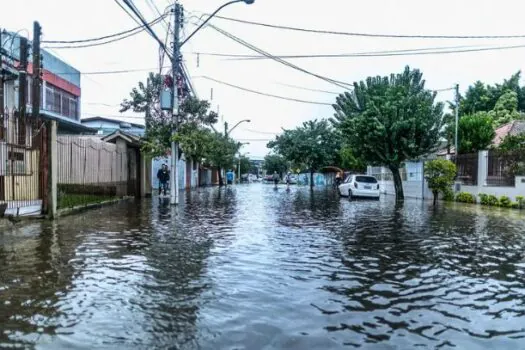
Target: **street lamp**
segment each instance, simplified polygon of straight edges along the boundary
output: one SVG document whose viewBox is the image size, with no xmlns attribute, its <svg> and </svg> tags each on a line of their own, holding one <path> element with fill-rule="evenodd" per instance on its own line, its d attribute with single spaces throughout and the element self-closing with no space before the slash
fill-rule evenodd
<svg viewBox="0 0 525 350">
<path fill-rule="evenodd" d="M 232 4 L 243 2 L 249 5 L 253 4 L 255 0 L 233 0 L 222 5 L 209 16 L 208 17 L 203 23 L 182 42 L 179 46 L 179 48 L 181 47 L 188 41 L 203 27 L 220 11 L 224 8 Z"/>
<path fill-rule="evenodd" d="M 225 124 L 225 136 L 228 137 L 231 132 L 238 126 L 242 123 L 245 122 L 249 123 L 252 121 L 249 119 L 245 119 L 240 121 L 236 124 L 230 129 L 228 131 L 228 125 L 226 121 Z"/>
</svg>

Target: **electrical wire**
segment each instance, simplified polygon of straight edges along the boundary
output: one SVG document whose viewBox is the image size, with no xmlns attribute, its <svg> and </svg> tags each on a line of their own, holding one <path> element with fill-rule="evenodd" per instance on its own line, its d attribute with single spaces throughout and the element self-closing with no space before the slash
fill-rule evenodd
<svg viewBox="0 0 525 350">
<path fill-rule="evenodd" d="M 276 29 L 304 32 L 310 33 L 346 36 L 371 37 L 382 38 L 422 39 L 508 39 L 525 38 L 525 34 L 509 35 L 415 35 L 393 34 L 366 33 L 358 32 L 348 32 L 312 29 L 272 24 L 243 20 L 234 18 L 216 15 L 214 18 L 246 24 Z"/>
<path fill-rule="evenodd" d="M 309 91 L 326 93 L 329 94 L 339 95 L 341 93 L 337 92 L 331 91 L 326 90 L 316 89 L 307 88 L 289 84 L 281 83 L 276 82 L 279 86 L 280 85 L 298 89 Z"/>
<path fill-rule="evenodd" d="M 94 47 L 108 44 L 122 40 L 138 34 L 144 31 L 146 29 L 143 29 L 136 32 L 130 33 L 124 36 L 119 37 L 111 40 L 102 42 L 87 44 L 78 45 L 60 46 L 44 46 L 43 49 L 74 49 L 83 48 Z"/>
<path fill-rule="evenodd" d="M 227 32 L 209 23 L 208 26 L 234 41 L 252 50 L 293 69 L 297 70 L 306 74 L 312 76 L 347 90 L 353 85 L 348 83 L 340 81 L 320 75 L 299 67 L 291 63 L 286 61 L 252 45 L 230 33 Z"/>
<path fill-rule="evenodd" d="M 159 44 L 164 51 L 168 56 L 171 59 L 172 56 L 162 41 L 148 24 L 140 12 L 136 7 L 131 0 L 122 0 L 135 15 L 145 27 L 145 28 L 150 34 Z M 116 0 L 115 1 L 120 5 L 120 3 Z M 129 14 L 127 11 L 126 12 Z"/>
<path fill-rule="evenodd" d="M 134 32 L 140 29 L 144 29 L 145 28 L 144 24 L 131 29 L 116 33 L 99 37 L 91 38 L 87 39 L 73 40 L 44 40 L 40 43 L 47 44 L 70 44 L 83 43 L 108 39 L 119 36 Z M 157 23 L 166 16 L 166 14 L 162 15 L 149 23 L 149 25 L 153 25 Z"/>
<path fill-rule="evenodd" d="M 283 100 L 309 104 L 322 105 L 332 106 L 332 103 L 317 102 L 286 97 L 265 93 L 257 91 L 236 85 L 229 83 L 216 79 L 206 76 L 200 76 L 201 78 L 215 82 L 224 85 L 244 91 L 263 96 L 271 97 Z"/>
</svg>

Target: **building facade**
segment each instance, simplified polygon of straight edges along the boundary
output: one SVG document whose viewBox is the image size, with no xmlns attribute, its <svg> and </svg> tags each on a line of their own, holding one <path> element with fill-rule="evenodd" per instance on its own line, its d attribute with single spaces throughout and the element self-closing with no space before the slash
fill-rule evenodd
<svg viewBox="0 0 525 350">
<path fill-rule="evenodd" d="M 145 130 L 145 126 L 140 124 L 125 122 L 104 117 L 96 116 L 98 117 L 83 118 L 81 121 L 82 125 L 86 126 L 95 130 L 98 135 L 108 135 L 113 133 L 118 130 L 120 130 L 126 133 L 141 137 L 144 136 Z"/>
</svg>

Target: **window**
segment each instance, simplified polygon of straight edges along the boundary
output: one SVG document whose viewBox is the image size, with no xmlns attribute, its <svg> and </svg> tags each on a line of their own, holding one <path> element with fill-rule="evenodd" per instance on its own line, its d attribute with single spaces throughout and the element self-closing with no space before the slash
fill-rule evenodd
<svg viewBox="0 0 525 350">
<path fill-rule="evenodd" d="M 369 183 L 373 184 L 377 183 L 377 182 L 376 178 L 369 176 L 356 176 L 356 180 L 354 181 L 361 183 Z"/>
<path fill-rule="evenodd" d="M 46 102 L 45 109 L 49 111 L 54 112 L 63 116 L 73 119 L 77 119 L 78 115 L 78 97 L 71 94 L 48 83 L 45 90 L 46 96 Z"/>
</svg>

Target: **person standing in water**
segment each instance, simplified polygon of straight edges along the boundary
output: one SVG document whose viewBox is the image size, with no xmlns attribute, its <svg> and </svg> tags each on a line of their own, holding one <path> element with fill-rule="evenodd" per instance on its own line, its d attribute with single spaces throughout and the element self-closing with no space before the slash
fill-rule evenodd
<svg viewBox="0 0 525 350">
<path fill-rule="evenodd" d="M 228 170 L 228 172 L 226 174 L 227 185 L 231 185 L 233 184 L 234 176 L 234 172 L 233 174 L 232 170 Z"/>
<path fill-rule="evenodd" d="M 157 177 L 159 181 L 159 195 L 166 194 L 168 186 L 168 183 L 170 179 L 170 173 L 167 165 L 163 163 L 162 168 L 158 170 Z"/>
<path fill-rule="evenodd" d="M 273 179 L 275 187 L 276 189 L 277 187 L 277 186 L 280 180 L 280 178 L 279 174 L 275 171 L 274 170 Z"/>
</svg>

